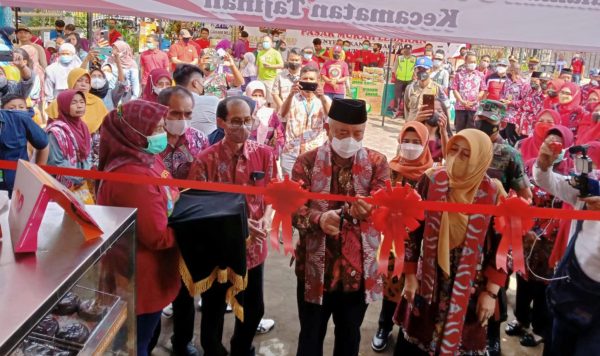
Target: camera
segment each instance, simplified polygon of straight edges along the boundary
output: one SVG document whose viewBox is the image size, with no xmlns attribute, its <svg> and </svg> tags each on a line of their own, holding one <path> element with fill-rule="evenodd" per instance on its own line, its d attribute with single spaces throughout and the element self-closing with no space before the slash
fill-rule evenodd
<svg viewBox="0 0 600 356">
<path fill-rule="evenodd" d="M 575 173 L 572 173 L 568 179 L 569 184 L 580 192 L 580 197 L 600 196 L 600 183 L 598 180 L 594 179 L 589 176 L 593 171 L 593 162 L 587 155 L 588 145 L 579 145 L 568 148 L 569 154 L 572 156 L 575 163 Z"/>
</svg>

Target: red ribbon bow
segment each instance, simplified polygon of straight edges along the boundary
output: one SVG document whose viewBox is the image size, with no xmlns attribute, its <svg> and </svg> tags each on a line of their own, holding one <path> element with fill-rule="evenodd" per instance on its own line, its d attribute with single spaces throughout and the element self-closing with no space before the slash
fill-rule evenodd
<svg viewBox="0 0 600 356">
<path fill-rule="evenodd" d="M 509 268 L 507 264 L 509 249 L 512 249 L 513 267 L 515 272 L 526 273 L 523 249 L 523 235 L 532 229 L 534 224 L 529 205 L 525 199 L 515 196 L 509 198 L 501 197 L 498 207 L 499 215 L 497 215 L 495 222 L 495 230 L 503 236 L 498 247 L 496 258 L 496 264 L 497 268 L 509 273 Z"/>
<path fill-rule="evenodd" d="M 292 214 L 294 213 L 307 202 L 306 192 L 297 181 L 291 181 L 286 174 L 283 181 L 278 180 L 274 180 L 267 185 L 265 195 L 265 200 L 266 204 L 270 204 L 275 211 L 273 219 L 272 229 L 270 234 L 272 247 L 276 250 L 280 252 L 279 241 L 279 227 L 282 226 L 282 236 L 285 254 L 293 253 L 292 238 L 293 233 L 292 226 Z"/>
<path fill-rule="evenodd" d="M 424 210 L 420 205 L 415 203 L 421 201 L 420 195 L 409 185 L 397 186 L 392 186 L 390 181 L 386 181 L 386 189 L 381 189 L 374 193 L 372 201 L 377 206 L 372 213 L 372 220 L 375 228 L 383 234 L 379 257 L 379 272 L 383 274 L 387 274 L 390 253 L 393 245 L 396 254 L 394 265 L 393 275 L 400 276 L 403 270 L 405 247 L 404 243 L 409 231 L 413 231 L 419 227 L 419 220 L 424 220 Z"/>
</svg>

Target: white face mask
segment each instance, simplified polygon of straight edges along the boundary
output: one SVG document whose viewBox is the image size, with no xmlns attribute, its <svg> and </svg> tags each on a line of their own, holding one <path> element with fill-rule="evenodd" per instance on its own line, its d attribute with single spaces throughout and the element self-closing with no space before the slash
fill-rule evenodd
<svg viewBox="0 0 600 356">
<path fill-rule="evenodd" d="M 266 103 L 266 99 L 262 97 L 256 97 L 258 98 L 253 98 L 256 103 L 258 108 L 259 108 L 263 107 Z"/>
<path fill-rule="evenodd" d="M 466 68 L 471 71 L 475 70 L 477 66 L 477 64 L 475 63 L 470 63 L 466 65 Z"/>
<path fill-rule="evenodd" d="M 184 134 L 190 123 L 190 120 L 171 120 L 167 119 L 166 121 L 165 119 L 165 129 L 171 134 L 176 136 L 180 136 Z"/>
<path fill-rule="evenodd" d="M 106 84 L 107 80 L 103 78 L 92 78 L 91 83 L 91 87 L 94 89 L 102 89 Z"/>
<path fill-rule="evenodd" d="M 160 88 L 155 86 L 153 86 L 153 90 L 156 95 L 160 95 L 160 94 L 164 88 Z"/>
<path fill-rule="evenodd" d="M 499 66 L 496 68 L 496 72 L 499 74 L 505 74 L 507 71 L 507 67 Z"/>
<path fill-rule="evenodd" d="M 403 158 L 407 160 L 415 160 L 419 157 L 420 157 L 424 150 L 424 147 L 421 145 L 409 143 L 402 143 L 400 146 L 400 153 Z"/>
<path fill-rule="evenodd" d="M 440 60 L 433 60 L 433 66 L 436 67 L 440 67 L 442 63 L 442 61 Z"/>
<path fill-rule="evenodd" d="M 362 147 L 362 141 L 356 141 L 353 137 L 348 137 L 340 140 L 334 137 L 331 143 L 333 150 L 341 157 L 345 159 L 349 158 L 355 155 Z"/>
</svg>

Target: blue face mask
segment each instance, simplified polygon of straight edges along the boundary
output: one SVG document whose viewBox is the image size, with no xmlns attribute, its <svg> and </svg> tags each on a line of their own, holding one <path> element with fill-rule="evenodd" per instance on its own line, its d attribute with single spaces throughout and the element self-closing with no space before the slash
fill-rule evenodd
<svg viewBox="0 0 600 356">
<path fill-rule="evenodd" d="M 148 146 L 144 151 L 151 154 L 158 154 L 162 152 L 166 149 L 168 141 L 167 138 L 167 132 L 156 134 L 151 136 L 147 136 Z"/>
<path fill-rule="evenodd" d="M 271 43 L 267 41 L 264 41 L 263 44 L 263 48 L 268 50 L 269 49 L 271 48 Z"/>
<path fill-rule="evenodd" d="M 561 163 L 564 159 L 565 150 L 563 150 L 559 155 L 555 161 L 554 160 L 553 165 L 556 165 Z"/>
<path fill-rule="evenodd" d="M 305 54 L 303 55 L 304 59 L 309 60 L 311 60 L 313 55 L 311 54 Z"/>
</svg>

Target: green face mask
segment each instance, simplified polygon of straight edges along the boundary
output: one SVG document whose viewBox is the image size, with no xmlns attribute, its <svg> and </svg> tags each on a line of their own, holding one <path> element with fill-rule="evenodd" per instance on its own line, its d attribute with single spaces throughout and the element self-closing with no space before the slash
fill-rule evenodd
<svg viewBox="0 0 600 356">
<path fill-rule="evenodd" d="M 168 141 L 167 138 L 167 132 L 162 133 L 153 135 L 147 137 L 148 147 L 143 150 L 146 152 L 152 154 L 158 154 L 162 152 L 166 149 Z"/>
<path fill-rule="evenodd" d="M 348 46 L 344 46 L 343 49 L 344 51 L 348 51 L 349 49 L 349 47 Z"/>
<path fill-rule="evenodd" d="M 364 50 L 368 50 L 370 47 L 371 46 L 367 44 L 363 44 L 362 47 Z"/>
</svg>

